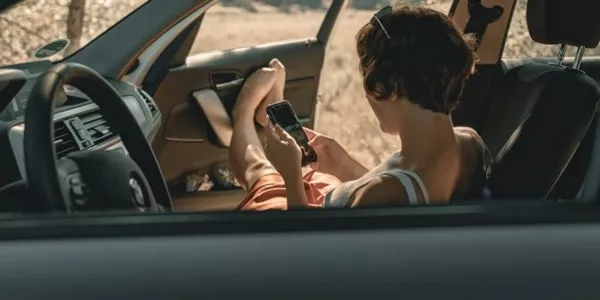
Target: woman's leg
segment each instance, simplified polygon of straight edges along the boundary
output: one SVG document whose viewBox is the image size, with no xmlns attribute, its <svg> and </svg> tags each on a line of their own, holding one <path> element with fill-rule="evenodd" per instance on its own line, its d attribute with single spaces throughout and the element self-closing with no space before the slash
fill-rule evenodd
<svg viewBox="0 0 600 300">
<path fill-rule="evenodd" d="M 285 72 L 281 63 L 277 60 L 273 60 L 268 66 L 273 70 L 268 73 L 264 74 L 265 77 L 272 76 L 271 80 L 265 80 L 272 83 L 266 95 L 258 93 L 254 91 L 248 91 L 243 89 L 237 101 L 233 116 L 233 132 L 232 139 L 229 150 L 229 158 L 231 169 L 236 178 L 247 190 L 251 188 L 258 179 L 269 174 L 276 174 L 277 172 L 270 162 L 268 161 L 255 126 L 255 119 L 260 123 L 264 124 L 265 118 L 259 118 L 262 116 L 266 117 L 265 107 L 270 103 L 279 101 L 283 99 L 283 84 L 285 84 Z"/>
<path fill-rule="evenodd" d="M 272 60 L 269 67 L 275 69 L 275 81 L 273 86 L 269 92 L 266 97 L 260 104 L 256 110 L 255 118 L 256 122 L 264 128 L 267 124 L 268 120 L 266 109 L 269 105 L 284 100 L 284 93 L 286 77 L 286 73 L 283 64 L 277 60 Z"/>
</svg>

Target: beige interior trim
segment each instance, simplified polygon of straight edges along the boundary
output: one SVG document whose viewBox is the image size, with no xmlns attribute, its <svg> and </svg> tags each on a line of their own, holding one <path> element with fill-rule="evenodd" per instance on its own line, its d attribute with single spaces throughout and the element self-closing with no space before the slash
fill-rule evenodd
<svg viewBox="0 0 600 300">
<path fill-rule="evenodd" d="M 499 60 L 505 44 L 505 37 L 510 27 L 510 14 L 516 4 L 517 0 L 482 0 L 482 5 L 489 7 L 496 5 L 498 5 L 504 8 L 504 13 L 496 22 L 489 24 L 480 42 L 478 52 L 479 60 L 476 64 L 496 64 Z M 460 0 L 452 17 L 456 24 L 463 30 L 465 29 L 470 16 L 468 12 L 468 0 Z"/>
<path fill-rule="evenodd" d="M 119 79 L 133 84 L 139 87 L 153 64 L 168 45 L 186 28 L 203 14 L 207 10 L 212 6 L 217 3 L 217 0 L 211 0 L 209 1 L 200 1 L 198 5 L 191 11 L 181 15 L 171 26 L 166 28 L 153 39 L 148 42 L 145 47 L 144 47 L 134 55 L 122 69 L 118 77 Z M 133 64 L 138 57 L 139 61 L 139 65 L 134 72 L 127 74 L 126 73 Z"/>
<path fill-rule="evenodd" d="M 201 108 L 209 123 L 212 127 L 220 143 L 228 148 L 231 141 L 233 131 L 232 122 L 220 98 L 214 90 L 210 89 L 204 89 L 193 92 L 193 96 L 200 108 Z"/>
</svg>

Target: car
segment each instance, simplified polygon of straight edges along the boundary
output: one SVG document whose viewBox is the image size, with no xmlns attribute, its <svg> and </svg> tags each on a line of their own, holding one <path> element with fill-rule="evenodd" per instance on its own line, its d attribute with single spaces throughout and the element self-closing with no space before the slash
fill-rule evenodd
<svg viewBox="0 0 600 300">
<path fill-rule="evenodd" d="M 217 4 L 216 0 L 148 0 L 129 10 L 118 10 L 124 15 L 90 41 L 57 39 L 38 46 L 33 59 L 0 67 L 0 292 L 6 299 L 57 298 L 308 298 L 377 298 L 538 299 L 590 299 L 598 296 L 600 213 L 597 206 L 600 180 L 600 124 L 597 120 L 600 74 L 600 56 L 584 57 L 585 48 L 596 48 L 600 40 L 593 2 L 570 4 L 557 0 L 528 0 L 526 6 L 530 37 L 538 43 L 556 46 L 558 56 L 508 59 L 501 57 L 511 22 L 518 7 L 517 1 L 452 0 L 448 13 L 458 26 L 479 39 L 477 74 L 470 79 L 452 121 L 478 130 L 490 150 L 480 160 L 486 177 L 472 186 L 473 194 L 448 205 L 329 210 L 249 212 L 235 211 L 243 197 L 243 190 L 234 186 L 204 191 L 180 189 L 192 180 L 187 174 L 202 169 L 213 176 L 227 171 L 228 119 L 244 79 L 253 71 L 275 57 L 284 62 L 288 74 L 286 95 L 305 127 L 314 128 L 320 80 L 329 44 L 347 0 L 332 0 L 315 36 L 224 50 L 189 53 L 201 29 L 219 32 L 219 28 L 203 28 L 204 17 Z M 2 1 L 0 7 L 5 15 L 15 9 L 20 1 Z M 25 0 L 31 11 L 49 4 Z M 577 49 L 574 57 L 566 57 L 567 46 Z M 0 14 L 0 22 L 15 22 L 9 18 Z M 60 53 L 73 44 L 73 49 L 62 57 Z M 68 18 L 78 20 L 73 7 Z M 71 38 L 82 37 L 74 30 Z"/>
</svg>

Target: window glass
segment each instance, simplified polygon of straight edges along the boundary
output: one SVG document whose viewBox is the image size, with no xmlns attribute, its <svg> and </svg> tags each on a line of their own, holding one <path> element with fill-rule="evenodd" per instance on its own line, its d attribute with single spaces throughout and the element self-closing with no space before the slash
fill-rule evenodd
<svg viewBox="0 0 600 300">
<path fill-rule="evenodd" d="M 74 52 L 83 47 L 107 30 L 120 20 L 141 6 L 146 0 L 32 0 L 26 0 L 20 4 L 0 14 L 0 65 L 15 64 L 36 60 L 34 54 L 39 48 L 59 39 L 69 39 L 70 43 L 63 51 L 53 56 L 43 59 L 58 60 L 69 54 Z"/>
</svg>

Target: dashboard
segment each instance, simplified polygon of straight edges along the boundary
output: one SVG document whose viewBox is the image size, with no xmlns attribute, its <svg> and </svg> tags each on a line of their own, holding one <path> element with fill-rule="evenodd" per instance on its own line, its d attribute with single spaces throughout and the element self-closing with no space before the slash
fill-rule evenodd
<svg viewBox="0 0 600 300">
<path fill-rule="evenodd" d="M 64 98 L 56 103 L 54 118 L 54 143 L 58 160 L 75 151 L 98 150 L 118 150 L 127 152 L 118 135 L 112 131 L 97 105 L 91 101 L 90 97 L 72 86 L 64 85 Z M 27 106 L 27 100 L 34 84 L 40 74 L 52 65 L 48 62 L 35 62 L 12 67 L 22 71 L 26 76 L 26 81 L 16 94 L 11 95 L 9 100 L 5 94 L 0 93 L 5 99 L 0 99 L 4 107 L 0 107 L 0 163 L 3 167 L 0 177 L 0 187 L 12 182 L 26 178 L 23 142 L 24 132 L 24 112 Z M 153 140 L 160 127 L 161 115 L 152 97 L 142 89 L 128 83 L 116 80 L 108 80 L 124 101 L 149 141 Z"/>
</svg>

